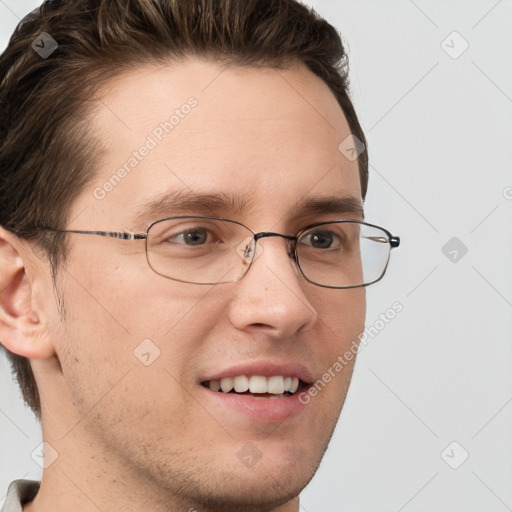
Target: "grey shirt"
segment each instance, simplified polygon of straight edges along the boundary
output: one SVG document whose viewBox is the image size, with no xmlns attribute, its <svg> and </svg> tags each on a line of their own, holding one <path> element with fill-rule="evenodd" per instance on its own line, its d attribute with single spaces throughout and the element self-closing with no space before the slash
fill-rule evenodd
<svg viewBox="0 0 512 512">
<path fill-rule="evenodd" d="M 9 486 L 6 500 L 1 512 L 23 512 L 23 505 L 33 500 L 39 490 L 40 482 L 32 480 L 24 480 L 20 479 L 12 482 Z"/>
</svg>

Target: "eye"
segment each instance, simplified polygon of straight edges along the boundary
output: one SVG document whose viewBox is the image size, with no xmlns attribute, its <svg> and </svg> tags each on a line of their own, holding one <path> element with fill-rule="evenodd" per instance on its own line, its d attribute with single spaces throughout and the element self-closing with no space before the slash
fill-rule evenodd
<svg viewBox="0 0 512 512">
<path fill-rule="evenodd" d="M 194 228 L 175 235 L 170 236 L 166 237 L 166 241 L 188 245 L 196 246 L 204 244 L 208 239 L 208 235 L 209 231 L 204 228 Z"/>
<path fill-rule="evenodd" d="M 223 242 L 225 239 L 226 234 L 221 226 L 212 222 L 208 223 L 197 223 L 185 222 L 182 220 L 170 220 L 156 225 L 151 233 L 153 243 L 163 246 L 181 248 L 204 248 L 214 246 Z"/>
<path fill-rule="evenodd" d="M 320 229 L 316 229 L 305 234 L 301 237 L 300 242 L 302 244 L 308 245 L 316 249 L 328 249 L 342 246 L 343 241 L 341 237 L 332 230 Z"/>
</svg>

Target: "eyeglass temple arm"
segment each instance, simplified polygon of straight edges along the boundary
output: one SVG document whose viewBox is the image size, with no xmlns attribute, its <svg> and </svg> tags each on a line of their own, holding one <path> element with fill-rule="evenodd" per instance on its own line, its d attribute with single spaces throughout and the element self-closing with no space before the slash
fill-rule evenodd
<svg viewBox="0 0 512 512">
<path fill-rule="evenodd" d="M 398 247 L 400 244 L 400 238 L 398 237 L 394 237 L 392 236 L 388 239 L 385 237 L 374 236 L 376 237 L 365 237 L 369 240 L 376 242 L 385 243 L 389 243 L 392 249 L 393 248 Z"/>
<path fill-rule="evenodd" d="M 147 233 L 133 233 L 126 230 L 123 233 L 119 232 L 95 231 L 75 230 L 63 230 L 51 229 L 52 231 L 72 233 L 85 234 L 95 235 L 116 238 L 124 240 L 128 240 L 147 239 Z M 45 229 L 50 229 L 49 227 Z"/>
</svg>

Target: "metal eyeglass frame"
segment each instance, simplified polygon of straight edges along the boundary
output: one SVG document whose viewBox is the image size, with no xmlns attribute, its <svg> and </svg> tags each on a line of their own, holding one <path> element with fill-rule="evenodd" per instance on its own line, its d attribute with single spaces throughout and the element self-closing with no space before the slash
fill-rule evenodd
<svg viewBox="0 0 512 512">
<path fill-rule="evenodd" d="M 256 245 L 258 240 L 265 237 L 278 236 L 293 242 L 288 248 L 288 256 L 293 259 L 304 278 L 309 282 L 317 286 L 335 289 L 348 289 L 368 286 L 381 280 L 385 274 L 389 261 L 389 257 L 380 276 L 376 279 L 368 283 L 348 286 L 332 286 L 319 284 L 309 279 L 302 270 L 296 250 L 297 243 L 303 232 L 315 227 L 328 224 L 341 223 L 355 223 L 364 225 L 382 230 L 387 235 L 389 244 L 391 249 L 399 247 L 400 243 L 400 237 L 394 236 L 386 229 L 380 226 L 357 220 L 340 220 L 326 221 L 309 225 L 301 229 L 295 236 L 291 236 L 274 232 L 262 232 L 256 233 L 240 222 L 220 217 L 187 215 L 185 216 L 179 216 L 162 218 L 154 221 L 149 225 L 145 232 L 139 233 L 133 233 L 126 230 L 122 232 L 97 231 L 75 230 L 62 230 L 54 228 L 44 227 L 38 227 L 38 229 L 64 233 L 72 233 L 94 235 L 115 238 L 123 240 L 137 240 L 146 239 L 145 247 L 146 259 L 151 269 L 159 275 L 173 280 L 190 284 L 225 284 L 231 282 L 236 282 L 245 276 L 254 261 L 254 256 L 250 261 L 246 270 L 237 280 L 223 283 L 197 283 L 185 281 L 170 277 L 157 271 L 151 264 L 148 254 L 148 246 L 147 241 L 149 231 L 154 225 L 168 220 L 181 219 L 205 219 L 225 221 L 239 225 L 248 230 L 253 236 L 255 244 L 254 251 L 254 255 L 256 252 Z"/>
</svg>

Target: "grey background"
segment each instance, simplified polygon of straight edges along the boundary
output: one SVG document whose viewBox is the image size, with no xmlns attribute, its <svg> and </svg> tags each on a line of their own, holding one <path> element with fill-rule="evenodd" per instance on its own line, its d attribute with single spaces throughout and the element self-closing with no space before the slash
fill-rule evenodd
<svg viewBox="0 0 512 512">
<path fill-rule="evenodd" d="M 512 0 L 442 1 L 426 0 L 318 0 L 307 2 L 339 29 L 347 44 L 351 61 L 352 95 L 368 139 L 371 164 L 366 210 L 368 220 L 384 226 L 402 237 L 401 249 L 393 253 L 388 273 L 381 283 L 368 288 L 367 325 L 372 325 L 397 300 L 404 308 L 360 353 L 347 401 L 334 437 L 318 473 L 302 495 L 302 510 L 309 512 L 404 512 L 499 512 L 512 510 L 512 229 Z M 40 478 L 41 470 L 30 455 L 41 442 L 39 426 L 23 406 L 5 360 L 0 358 L 0 504 L 10 481 L 16 478 Z M 0 0 L 0 46 L 2 50 L 18 20 L 40 1 Z"/>
</svg>

